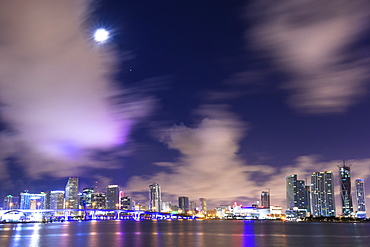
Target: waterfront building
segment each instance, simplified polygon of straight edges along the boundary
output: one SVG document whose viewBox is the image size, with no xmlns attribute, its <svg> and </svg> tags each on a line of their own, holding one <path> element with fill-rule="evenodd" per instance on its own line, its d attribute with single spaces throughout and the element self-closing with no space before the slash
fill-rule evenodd
<svg viewBox="0 0 370 247">
<path fill-rule="evenodd" d="M 207 205 L 206 198 L 199 198 L 200 207 L 200 211 L 203 215 L 204 214 L 207 212 Z"/>
<path fill-rule="evenodd" d="M 78 209 L 79 207 L 78 185 L 79 181 L 78 178 L 74 177 L 70 177 L 68 180 L 68 181 L 65 188 L 65 208 L 68 209 Z"/>
<path fill-rule="evenodd" d="M 92 209 L 105 209 L 106 207 L 106 195 L 103 193 L 99 193 L 100 192 L 96 193 L 92 193 L 91 196 L 91 204 Z"/>
<path fill-rule="evenodd" d="M 286 178 L 286 191 L 287 209 L 290 210 L 297 209 L 306 210 L 307 213 L 310 206 L 308 204 L 309 202 L 309 198 L 307 198 L 306 186 L 304 180 L 298 180 L 296 174 L 292 174 Z"/>
<path fill-rule="evenodd" d="M 166 202 L 162 202 L 162 208 L 161 212 L 171 212 L 172 210 L 172 206 L 170 201 L 164 201 Z"/>
<path fill-rule="evenodd" d="M 305 188 L 305 193 L 306 205 L 306 209 L 309 214 L 311 214 L 311 194 L 310 196 L 311 191 L 310 189 L 310 185 L 306 185 Z"/>
<path fill-rule="evenodd" d="M 6 210 L 19 209 L 19 196 L 17 196 L 7 195 L 4 199 L 3 209 Z"/>
<path fill-rule="evenodd" d="M 182 196 L 178 197 L 178 199 L 179 209 L 182 210 L 182 213 L 187 213 L 185 212 L 189 211 L 189 198 L 184 196 Z"/>
<path fill-rule="evenodd" d="M 49 190 L 48 189 L 45 193 L 45 204 L 44 202 L 45 206 L 45 209 L 50 209 L 51 192 L 50 190 Z"/>
<path fill-rule="evenodd" d="M 120 205 L 119 196 L 120 192 L 119 190 L 119 186 L 117 185 L 108 185 L 107 189 L 106 190 L 106 197 L 107 209 L 119 209 L 119 203 Z"/>
<path fill-rule="evenodd" d="M 21 200 L 20 205 L 20 209 L 33 209 L 35 210 L 40 209 L 44 209 L 45 195 L 45 193 L 35 194 L 31 194 L 26 191 L 24 192 L 20 193 Z"/>
<path fill-rule="evenodd" d="M 334 189 L 333 178 L 333 173 L 330 171 L 326 171 L 324 172 L 315 172 L 311 174 L 311 193 L 312 201 L 311 199 L 312 207 L 312 212 L 315 217 L 325 216 L 324 217 L 336 216 L 335 205 Z"/>
<path fill-rule="evenodd" d="M 190 201 L 189 206 L 189 210 L 193 212 L 194 212 L 198 209 L 196 209 L 197 206 L 195 201 Z"/>
<path fill-rule="evenodd" d="M 92 207 L 91 195 L 95 192 L 94 189 L 95 188 L 84 188 L 81 195 L 80 196 L 80 206 L 84 209 L 91 209 Z"/>
<path fill-rule="evenodd" d="M 345 161 L 343 161 L 343 165 L 342 166 L 338 166 L 339 168 L 340 180 L 340 184 L 341 192 L 340 192 L 342 204 L 342 215 L 345 216 L 349 216 L 353 215 L 353 207 L 351 191 L 351 184 L 350 167 L 345 164 Z"/>
<path fill-rule="evenodd" d="M 356 187 L 356 192 L 357 210 L 356 217 L 361 218 L 366 218 L 366 203 L 365 194 L 364 183 L 364 179 L 356 179 L 355 183 Z"/>
<path fill-rule="evenodd" d="M 50 196 L 49 209 L 63 209 L 64 207 L 65 191 L 50 191 Z"/>
<path fill-rule="evenodd" d="M 266 191 L 262 191 L 261 196 L 261 207 L 268 208 L 270 207 L 270 190 Z"/>
<path fill-rule="evenodd" d="M 124 210 L 132 210 L 134 205 L 134 204 L 131 199 L 131 197 L 127 196 L 125 196 L 121 198 L 121 209 Z"/>
<path fill-rule="evenodd" d="M 158 183 L 154 183 L 150 185 L 149 186 L 149 211 L 154 212 L 161 212 L 162 201 L 161 198 L 161 189 L 159 184 Z"/>
</svg>

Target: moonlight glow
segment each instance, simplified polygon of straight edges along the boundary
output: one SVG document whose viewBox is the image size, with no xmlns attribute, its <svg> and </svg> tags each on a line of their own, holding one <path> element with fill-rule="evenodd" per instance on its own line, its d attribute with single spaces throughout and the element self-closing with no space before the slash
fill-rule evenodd
<svg viewBox="0 0 370 247">
<path fill-rule="evenodd" d="M 94 34 L 94 40 L 99 43 L 104 43 L 108 40 L 109 36 L 109 32 L 106 29 L 100 28 L 101 29 L 97 29 Z"/>
</svg>

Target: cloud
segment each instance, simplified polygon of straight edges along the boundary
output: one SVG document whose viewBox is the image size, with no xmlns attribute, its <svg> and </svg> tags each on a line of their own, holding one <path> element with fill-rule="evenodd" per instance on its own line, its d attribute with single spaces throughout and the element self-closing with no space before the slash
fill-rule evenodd
<svg viewBox="0 0 370 247">
<path fill-rule="evenodd" d="M 33 1 L 12 1 L 0 0 L 0 72 L 0 84 L 1 118 L 8 126 L 1 136 L 1 158 L 12 156 L 19 157 L 30 178 L 37 178 L 44 174 L 64 177 L 78 174 L 81 169 L 88 167 L 102 167 L 102 163 L 92 159 L 96 150 L 103 150 L 118 155 L 123 152 L 118 148 L 127 142 L 130 131 L 137 122 L 149 115 L 154 99 L 147 97 L 141 97 L 138 93 L 132 94 L 132 90 L 120 89 L 120 95 L 124 100 L 114 105 L 110 99 L 117 97 L 112 76 L 116 69 L 118 62 L 112 45 L 96 45 L 90 37 L 92 31 L 89 24 L 90 5 L 91 1 L 76 1 L 72 0 L 56 1 L 37 0 Z M 117 168 L 116 162 L 104 162 L 104 168 Z M 1 163 L 2 177 L 6 177 L 6 164 Z"/>
<path fill-rule="evenodd" d="M 323 161 L 320 155 L 310 155 L 297 157 L 292 163 L 279 168 L 263 163 L 254 164 L 246 162 L 244 155 L 239 152 L 240 142 L 246 138 L 246 132 L 248 124 L 243 122 L 230 112 L 228 107 L 221 105 L 208 105 L 200 108 L 197 113 L 201 118 L 199 125 L 191 127 L 183 125 L 176 125 L 171 128 L 162 131 L 162 142 L 170 149 L 178 151 L 179 155 L 175 162 L 161 161 L 152 164 L 164 168 L 160 172 L 144 176 L 133 176 L 127 183 L 125 189 L 126 194 L 130 194 L 137 201 L 146 204 L 148 199 L 148 185 L 156 182 L 161 185 L 163 195 L 162 199 L 176 204 L 178 196 L 183 195 L 187 196 L 192 200 L 196 201 L 201 197 L 207 198 L 210 208 L 223 204 L 230 204 L 236 200 L 244 205 L 250 205 L 260 199 L 260 193 L 268 187 L 271 191 L 271 205 L 279 205 L 286 209 L 286 176 L 296 173 L 301 181 L 307 179 L 307 186 L 312 182 L 310 177 L 313 172 L 328 171 L 333 171 L 334 175 L 337 213 L 340 214 L 341 203 L 340 198 L 339 177 L 338 166 L 341 160 Z M 362 178 L 366 180 L 370 178 L 370 159 L 354 160 L 351 172 L 353 186 L 356 178 Z M 355 202 L 355 189 L 352 190 L 353 201 Z M 365 184 L 366 188 L 370 190 L 370 185 Z"/>
<path fill-rule="evenodd" d="M 368 67 L 370 63 L 368 55 L 360 49 L 363 45 L 360 41 L 368 30 L 368 24 L 370 13 L 370 4 L 367 0 L 349 1 L 345 0 L 335 1 L 326 1 L 312 0 L 296 1 L 281 0 L 272 2 L 268 1 L 257 1 L 248 8 L 247 17 L 252 23 L 252 28 L 246 32 L 246 38 L 251 47 L 260 51 L 264 51 L 268 58 L 272 60 L 275 67 L 288 74 L 290 80 L 282 87 L 291 92 L 289 103 L 291 107 L 303 112 L 316 114 L 325 113 L 338 113 L 343 112 L 356 103 L 365 95 L 367 85 L 365 81 L 369 79 Z"/>
<path fill-rule="evenodd" d="M 265 185 L 257 186 L 253 176 L 256 174 L 270 175 L 275 172 L 275 168 L 261 165 L 257 167 L 247 165 L 238 153 L 239 149 L 239 143 L 245 135 L 247 124 L 242 122 L 234 115 L 228 111 L 226 107 L 218 105 L 208 105 L 200 108 L 197 112 L 202 119 L 197 127 L 188 127 L 184 125 L 177 125 L 162 132 L 163 136 L 162 141 L 168 148 L 176 150 L 181 154 L 177 162 L 160 162 L 155 164 L 164 166 L 169 171 L 164 171 L 154 174 L 149 177 L 139 176 L 135 176 L 131 178 L 126 187 L 126 191 L 133 192 L 147 192 L 149 184 L 157 182 L 162 186 L 162 192 L 169 195 L 166 199 L 172 199 L 172 202 L 176 201 L 176 196 L 183 195 L 189 196 L 191 200 L 196 200 L 201 197 L 205 197 L 211 203 L 230 203 L 234 200 L 242 197 L 253 202 Z"/>
</svg>

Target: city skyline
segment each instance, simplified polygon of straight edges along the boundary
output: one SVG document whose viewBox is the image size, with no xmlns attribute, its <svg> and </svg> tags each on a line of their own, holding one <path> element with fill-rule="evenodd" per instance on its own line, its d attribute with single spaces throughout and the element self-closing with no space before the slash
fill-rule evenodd
<svg viewBox="0 0 370 247">
<path fill-rule="evenodd" d="M 0 155 L 0 198 L 28 189 L 35 192 L 46 191 L 51 186 L 57 190 L 64 190 L 66 177 L 79 177 L 81 188 L 91 188 L 98 184 L 102 193 L 108 185 L 117 185 L 137 202 L 148 200 L 148 184 L 156 182 L 166 189 L 161 198 L 165 201 L 176 201 L 179 195 L 184 195 L 197 202 L 199 197 L 206 198 L 208 208 L 237 200 L 249 205 L 261 199 L 261 191 L 271 188 L 271 205 L 285 205 L 286 189 L 284 178 L 296 173 L 301 180 L 310 180 L 311 174 L 318 171 L 337 171 L 338 160 L 346 160 L 351 165 L 352 189 L 357 178 L 364 179 L 364 191 L 370 191 L 370 156 L 368 150 L 370 143 L 369 86 L 370 80 L 368 71 L 370 39 L 368 25 L 370 3 L 365 0 L 322 3 L 318 0 L 295 2 L 284 0 L 271 4 L 266 0 L 204 1 L 173 2 L 168 0 L 140 2 L 136 1 L 84 1 L 80 5 L 74 0 L 65 0 L 62 4 L 51 1 L 24 2 L 0 0 Z M 337 212 L 341 211 L 339 172 L 333 172 Z M 106 31 L 107 40 L 94 36 L 96 30 Z"/>
</svg>

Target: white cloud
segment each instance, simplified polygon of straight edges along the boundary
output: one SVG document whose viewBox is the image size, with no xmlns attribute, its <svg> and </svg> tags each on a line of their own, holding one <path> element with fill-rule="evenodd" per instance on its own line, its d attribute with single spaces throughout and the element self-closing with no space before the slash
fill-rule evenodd
<svg viewBox="0 0 370 247">
<path fill-rule="evenodd" d="M 90 36 L 93 30 L 88 27 L 89 9 L 90 1 L 65 0 L 61 1 L 45 1 L 41 0 L 29 1 L 12 1 L 0 0 L 0 85 L 1 117 L 14 130 L 13 135 L 3 135 L 1 142 L 1 157 L 12 155 L 19 157 L 31 177 L 36 178 L 42 174 L 57 176 L 76 176 L 81 169 L 87 167 L 102 167 L 99 163 L 89 159 L 92 150 L 101 149 L 113 151 L 118 146 L 126 143 L 131 129 L 138 120 L 148 116 L 152 108 L 153 99 L 129 95 L 131 91 L 123 90 L 120 95 L 126 98 L 124 102 L 118 105 L 113 105 L 109 98 L 118 90 L 114 86 L 111 77 L 117 66 L 117 59 L 111 45 L 96 45 Z M 106 162 L 103 168 L 116 168 L 117 164 L 113 162 Z M 1 168 L 6 170 L 3 163 Z"/>
<path fill-rule="evenodd" d="M 253 23 L 253 28 L 246 31 L 246 36 L 254 48 L 261 49 L 268 53 L 275 66 L 289 75 L 290 79 L 283 87 L 291 92 L 289 102 L 292 107 L 301 111 L 309 113 L 333 113 L 346 111 L 349 107 L 358 102 L 366 92 L 366 81 L 369 77 L 368 68 L 370 59 L 356 47 L 350 47 L 363 36 L 368 27 L 366 24 L 370 15 L 370 6 L 367 0 L 349 1 L 345 0 L 333 1 L 327 1 L 311 0 L 297 1 L 279 0 L 272 3 L 268 1 L 256 1 L 248 11 L 248 17 Z"/>
<path fill-rule="evenodd" d="M 239 147 L 239 143 L 245 134 L 246 124 L 237 119 L 235 116 L 226 111 L 223 106 L 206 106 L 197 111 L 203 118 L 198 127 L 191 128 L 183 125 L 178 125 L 169 129 L 164 132 L 165 138 L 163 138 L 164 142 L 170 149 L 174 149 L 180 151 L 180 157 L 178 161 L 174 163 L 164 163 L 171 172 L 160 172 L 148 177 L 135 176 L 131 178 L 126 187 L 126 191 L 133 192 L 144 192 L 148 191 L 148 185 L 154 182 L 158 182 L 161 186 L 163 192 L 173 196 L 172 202 L 177 195 L 184 195 L 189 196 L 192 200 L 196 200 L 200 197 L 205 197 L 210 203 L 230 203 L 234 200 L 240 197 L 248 198 L 250 201 L 254 201 L 265 185 L 257 186 L 252 175 L 263 172 L 265 176 L 275 173 L 275 168 L 268 166 L 260 166 L 256 167 L 247 165 L 238 154 Z"/>
</svg>

